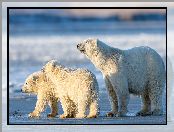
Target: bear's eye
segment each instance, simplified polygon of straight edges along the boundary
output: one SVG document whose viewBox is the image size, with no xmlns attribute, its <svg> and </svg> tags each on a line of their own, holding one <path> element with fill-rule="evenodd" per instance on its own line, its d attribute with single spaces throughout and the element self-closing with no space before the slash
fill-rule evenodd
<svg viewBox="0 0 174 132">
<path fill-rule="evenodd" d="M 89 40 L 86 40 L 86 44 L 90 42 Z"/>
<path fill-rule="evenodd" d="M 26 83 L 25 83 L 26 85 L 28 84 Z"/>
</svg>

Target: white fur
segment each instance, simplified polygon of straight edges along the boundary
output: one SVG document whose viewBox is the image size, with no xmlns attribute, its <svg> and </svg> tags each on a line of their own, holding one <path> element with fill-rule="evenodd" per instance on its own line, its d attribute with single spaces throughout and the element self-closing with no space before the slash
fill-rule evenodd
<svg viewBox="0 0 174 132">
<path fill-rule="evenodd" d="M 37 100 L 36 104 L 35 109 L 32 113 L 29 114 L 29 117 L 39 117 L 41 112 L 45 111 L 46 105 L 49 105 L 51 109 L 51 113 L 46 116 L 50 117 L 54 117 L 58 114 L 57 103 L 59 99 L 57 94 L 55 94 L 55 88 L 56 88 L 54 84 L 48 79 L 42 71 L 38 71 L 40 72 L 36 72 L 28 76 L 26 80 L 24 85 L 23 86 L 22 91 L 26 93 L 32 93 L 37 95 Z"/>
<path fill-rule="evenodd" d="M 98 84 L 95 75 L 93 74 L 89 71 L 85 69 L 74 69 L 74 70 L 66 68 L 63 66 L 57 63 L 56 61 L 52 60 L 45 65 L 43 69 L 46 74 L 51 81 L 56 85 L 56 89 L 55 93 L 59 95 L 59 98 L 63 108 L 64 113 L 59 117 L 62 118 L 66 118 L 72 116 L 69 114 L 74 113 L 75 117 L 78 118 L 82 118 L 86 117 L 85 112 L 88 107 L 89 107 L 90 111 L 88 117 L 87 115 L 88 118 L 92 118 L 97 116 L 99 111 L 98 100 Z"/>
<path fill-rule="evenodd" d="M 137 95 L 141 95 L 142 101 L 143 103 L 142 110 L 136 114 L 139 115 L 150 115 L 148 114 L 158 115 L 162 114 L 162 95 L 164 90 L 165 84 L 165 68 L 162 59 L 157 52 L 152 49 L 148 47 L 137 47 L 127 50 L 122 50 L 115 48 L 111 47 L 107 45 L 101 41 L 96 39 L 89 39 L 77 44 L 77 48 L 89 58 L 92 62 L 102 73 L 104 77 L 109 95 L 112 109 L 112 111 L 108 113 L 108 116 L 112 116 L 117 113 L 120 116 L 124 116 L 127 112 L 127 106 L 129 102 L 129 96 L 131 93 Z"/>
</svg>

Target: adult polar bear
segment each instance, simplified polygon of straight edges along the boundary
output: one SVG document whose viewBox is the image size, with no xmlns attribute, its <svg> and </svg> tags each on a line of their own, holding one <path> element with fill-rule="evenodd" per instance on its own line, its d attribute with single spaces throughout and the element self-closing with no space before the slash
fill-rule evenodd
<svg viewBox="0 0 174 132">
<path fill-rule="evenodd" d="M 77 45 L 77 48 L 89 58 L 92 62 L 102 73 L 104 77 L 108 92 L 110 96 L 110 99 L 112 111 L 106 114 L 108 116 L 112 116 L 117 114 L 119 116 L 125 116 L 127 112 L 127 107 L 129 100 L 130 93 L 137 95 L 141 95 L 142 100 L 143 104 L 142 110 L 137 113 L 137 115 L 141 115 L 143 116 L 151 114 L 154 115 L 162 115 L 162 96 L 165 86 L 165 67 L 162 59 L 158 53 L 152 49 L 148 47 L 138 47 L 127 50 L 122 50 L 115 48 L 109 46 L 97 39 L 87 39 Z"/>
</svg>

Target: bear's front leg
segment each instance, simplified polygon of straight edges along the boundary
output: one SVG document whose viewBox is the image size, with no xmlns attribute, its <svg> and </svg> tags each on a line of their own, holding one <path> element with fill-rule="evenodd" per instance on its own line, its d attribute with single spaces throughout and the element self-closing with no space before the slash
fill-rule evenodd
<svg viewBox="0 0 174 132">
<path fill-rule="evenodd" d="M 124 75 L 124 71 L 123 73 L 111 74 L 109 77 L 109 79 L 113 87 L 114 92 L 115 91 L 119 106 L 118 107 L 118 114 L 116 115 L 121 116 L 126 116 L 127 111 L 127 107 L 129 102 L 130 97 L 128 88 L 128 84 L 127 79 Z"/>
<path fill-rule="evenodd" d="M 49 101 L 49 105 L 51 109 L 51 113 L 46 116 L 49 118 L 55 117 L 58 113 L 57 102 L 57 100 L 56 99 L 53 99 Z"/>
<path fill-rule="evenodd" d="M 42 99 L 38 99 L 35 107 L 35 110 L 28 115 L 30 117 L 39 117 L 41 112 L 43 112 L 47 103 L 46 100 Z"/>
<path fill-rule="evenodd" d="M 128 95 L 130 94 L 123 94 L 118 97 L 120 99 L 118 99 L 120 104 L 119 111 L 117 115 L 118 117 L 125 116 L 126 116 L 127 112 L 128 112 L 127 108 L 130 96 Z"/>
<path fill-rule="evenodd" d="M 106 116 L 111 117 L 112 117 L 118 113 L 118 103 L 117 96 L 110 81 L 106 75 L 105 78 L 104 78 L 107 89 L 108 92 L 111 105 L 111 112 L 108 112 Z"/>
</svg>

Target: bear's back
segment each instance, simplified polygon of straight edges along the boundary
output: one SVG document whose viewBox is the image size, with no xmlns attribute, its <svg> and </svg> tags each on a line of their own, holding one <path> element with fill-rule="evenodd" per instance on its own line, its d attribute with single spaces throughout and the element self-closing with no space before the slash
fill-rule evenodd
<svg viewBox="0 0 174 132">
<path fill-rule="evenodd" d="M 160 76 L 164 76 L 163 72 L 164 73 L 165 71 L 163 61 L 159 54 L 154 50 L 149 47 L 140 46 L 142 47 L 137 47 L 127 50 L 125 50 L 125 63 L 127 74 L 128 80 L 128 84 L 130 92 L 137 94 L 141 93 L 145 88 L 147 85 L 147 84 L 152 77 Z M 162 73 L 163 74 L 156 75 L 158 73 Z"/>
</svg>

